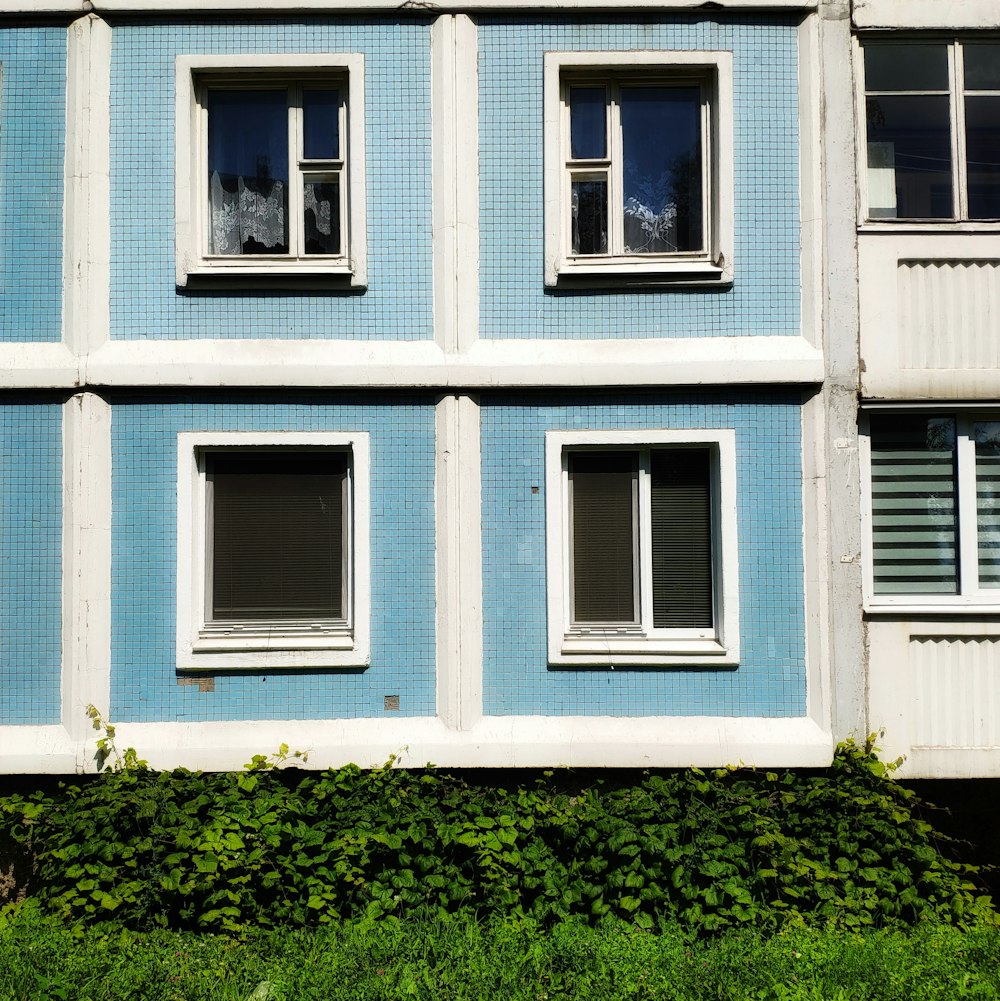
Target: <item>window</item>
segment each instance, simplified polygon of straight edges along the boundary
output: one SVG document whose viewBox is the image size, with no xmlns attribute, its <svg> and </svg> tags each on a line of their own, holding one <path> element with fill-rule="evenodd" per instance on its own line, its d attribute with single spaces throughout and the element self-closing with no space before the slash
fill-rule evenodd
<svg viewBox="0 0 1000 1001">
<path fill-rule="evenodd" d="M 728 430 L 694 432 L 551 432 L 547 434 L 547 522 L 549 590 L 549 657 L 552 664 L 607 666 L 690 664 L 735 665 L 738 661 L 738 580 L 735 515 L 735 433 Z"/>
<path fill-rule="evenodd" d="M 1000 604 L 1000 415 L 971 412 L 872 412 L 868 415 L 868 437 L 871 509 L 869 518 L 871 534 L 870 604 L 938 607 L 940 605 Z"/>
<path fill-rule="evenodd" d="M 728 52 L 545 53 L 546 284 L 552 285 L 579 280 L 591 286 L 596 283 L 727 282 L 732 278 L 732 57 Z"/>
<path fill-rule="evenodd" d="M 367 436 L 326 434 L 186 433 L 179 435 L 178 546 L 178 666 L 182 668 L 257 668 L 360 665 L 368 658 L 368 571 Z"/>
<path fill-rule="evenodd" d="M 863 46 L 866 94 L 868 219 L 874 220 L 939 220 L 952 221 L 1000 219 L 1000 42 L 926 40 L 922 41 L 870 41 Z"/>
<path fill-rule="evenodd" d="M 259 286 L 261 279 L 338 283 L 353 287 L 365 285 L 363 55 L 177 57 L 177 284 L 182 286 L 223 279 Z"/>
</svg>

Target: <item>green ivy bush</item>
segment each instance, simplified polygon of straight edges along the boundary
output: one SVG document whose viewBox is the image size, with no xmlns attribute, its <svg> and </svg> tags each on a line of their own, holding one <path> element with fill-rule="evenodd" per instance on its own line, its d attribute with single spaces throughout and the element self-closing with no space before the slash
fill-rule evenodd
<svg viewBox="0 0 1000 1001">
<path fill-rule="evenodd" d="M 974 868 L 949 859 L 946 843 L 919 814 L 916 795 L 889 779 L 872 746 L 842 744 L 830 769 L 820 773 L 694 769 L 641 775 L 634 782 L 584 781 L 561 771 L 511 785 L 437 770 L 340 768 L 317 773 L 275 768 L 260 756 L 242 773 L 154 772 L 128 754 L 123 767 L 61 785 L 57 791 L 0 798 L 0 833 L 31 862 L 31 894 L 46 912 L 66 922 L 238 933 L 250 928 L 309 927 L 341 921 L 470 913 L 482 918 L 515 915 L 545 927 L 572 917 L 594 923 L 612 915 L 644 929 L 675 921 L 695 935 L 742 927 L 764 930 L 805 922 L 845 929 L 904 926 L 930 920 L 958 925 L 996 918 L 989 898 L 977 894 Z"/>
</svg>

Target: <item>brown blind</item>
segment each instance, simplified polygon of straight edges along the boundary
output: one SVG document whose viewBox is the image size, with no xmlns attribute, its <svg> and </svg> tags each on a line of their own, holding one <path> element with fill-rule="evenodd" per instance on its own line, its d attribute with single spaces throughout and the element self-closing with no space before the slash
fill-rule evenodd
<svg viewBox="0 0 1000 1001">
<path fill-rule="evenodd" d="M 713 621 L 712 545 L 711 541 L 710 452 L 705 449 L 654 449 L 650 455 L 651 488 L 653 625 L 657 628 L 689 628 L 712 627 Z"/>
<path fill-rule="evenodd" d="M 212 555 L 213 561 L 212 620 L 326 618 L 344 618 L 344 550 L 343 499 L 348 459 L 344 453 L 324 452 L 284 453 L 221 453 L 207 456 L 207 474 L 212 495 Z"/>
<path fill-rule="evenodd" d="M 637 619 L 635 593 L 635 543 L 637 454 L 633 452 L 572 452 L 568 458 L 572 498 L 573 618 L 576 623 L 634 623 Z"/>
</svg>

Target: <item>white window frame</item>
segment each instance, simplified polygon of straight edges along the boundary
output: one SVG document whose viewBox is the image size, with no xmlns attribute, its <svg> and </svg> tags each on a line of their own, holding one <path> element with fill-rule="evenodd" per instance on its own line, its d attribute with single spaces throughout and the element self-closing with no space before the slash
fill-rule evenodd
<svg viewBox="0 0 1000 1001">
<path fill-rule="evenodd" d="M 177 550 L 177 668 L 182 669 L 263 669 L 368 666 L 370 655 L 370 500 L 369 434 L 362 432 L 184 432 L 177 434 L 178 466 Z M 254 631 L 251 622 L 224 635 L 207 623 L 207 591 L 210 568 L 205 455 L 226 451 L 293 451 L 298 448 L 335 450 L 349 453 L 350 500 L 345 515 L 348 536 L 346 577 L 348 594 L 345 621 L 334 625 L 318 624 L 309 632 L 298 629 Z"/>
<path fill-rule="evenodd" d="M 976 466 L 975 442 L 971 432 L 975 422 L 985 420 L 1000 420 L 1000 409 L 965 404 L 936 407 L 923 404 L 906 407 L 871 407 L 861 413 L 859 445 L 862 473 L 862 496 L 864 539 L 864 606 L 866 611 L 897 614 L 976 613 L 1000 614 L 1000 588 L 979 588 L 978 583 L 978 556 Z M 874 545 L 870 415 L 876 412 L 889 413 L 911 412 L 931 416 L 954 416 L 956 423 L 956 457 L 959 577 L 957 594 L 874 594 Z"/>
<path fill-rule="evenodd" d="M 176 149 L 175 228 L 176 284 L 181 287 L 205 284 L 217 287 L 261 287 L 262 280 L 281 284 L 330 285 L 355 289 L 367 287 L 367 231 L 366 227 L 364 57 L 361 53 L 323 53 L 315 54 L 233 55 L 189 55 L 176 57 Z M 272 256 L 215 256 L 208 253 L 207 109 L 204 94 L 213 81 L 250 87 L 257 83 L 283 81 L 292 84 L 305 80 L 327 78 L 346 84 L 346 120 L 340 143 L 347 148 L 343 166 L 341 237 L 342 253 L 335 257 L 290 254 Z M 296 197 L 290 197 L 289 238 L 294 249 L 302 220 L 296 221 Z M 295 161 L 296 149 L 290 148 L 289 156 Z M 295 163 L 294 171 L 301 174 L 302 169 Z"/>
<path fill-rule="evenodd" d="M 858 90 L 857 141 L 858 154 L 859 224 L 865 228 L 882 230 L 891 229 L 906 231 L 928 227 L 935 230 L 946 226 L 969 231 L 996 231 L 1000 222 L 989 219 L 968 219 L 968 206 L 965 121 L 965 94 L 992 94 L 996 91 L 967 90 L 964 86 L 964 60 L 962 49 L 965 43 L 974 43 L 978 39 L 951 35 L 929 34 L 906 36 L 869 35 L 855 39 L 855 63 L 858 68 L 856 76 Z M 895 45 L 901 47 L 918 44 L 940 44 L 948 47 L 948 76 L 949 122 L 951 149 L 951 174 L 954 216 L 947 218 L 871 217 L 870 212 L 867 123 L 867 98 L 871 95 L 905 93 L 917 96 L 943 94 L 938 90 L 895 92 L 869 91 L 865 74 L 864 48 L 866 43 Z M 995 37 L 980 41 L 998 41 Z"/>
<path fill-rule="evenodd" d="M 727 51 L 661 51 L 573 52 L 556 51 L 544 53 L 544 126 L 545 286 L 553 287 L 575 280 L 584 285 L 621 284 L 727 284 L 733 281 L 734 219 L 733 55 Z M 706 121 L 703 153 L 705 249 L 704 254 L 628 255 L 572 255 L 571 246 L 569 143 L 569 112 L 565 81 L 570 78 L 586 80 L 587 76 L 597 79 L 679 82 L 698 81 L 706 97 L 703 111 Z M 620 155 L 620 137 L 609 136 L 611 160 Z M 618 210 L 617 202 L 611 201 L 608 214 Z M 608 196 L 614 198 L 614 184 Z"/>
<path fill-rule="evenodd" d="M 739 662 L 739 577 L 736 511 L 736 434 L 732 429 L 674 431 L 660 429 L 617 431 L 556 431 L 546 432 L 546 529 L 548 608 L 548 658 L 551 665 L 588 667 L 649 666 L 685 666 L 705 667 L 736 666 Z M 662 446 L 708 448 L 712 454 L 711 507 L 715 622 L 713 628 L 652 629 L 651 566 L 648 501 L 640 478 L 639 529 L 639 626 L 573 628 L 571 620 L 571 555 L 568 456 L 575 450 L 597 447 L 633 451 Z"/>
</svg>

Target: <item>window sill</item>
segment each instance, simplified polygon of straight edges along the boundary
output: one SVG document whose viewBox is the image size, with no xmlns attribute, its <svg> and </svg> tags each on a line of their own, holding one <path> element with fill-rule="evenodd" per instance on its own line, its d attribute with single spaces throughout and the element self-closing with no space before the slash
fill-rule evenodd
<svg viewBox="0 0 1000 1001">
<path fill-rule="evenodd" d="M 547 280 L 547 286 L 556 288 L 631 287 L 650 287 L 680 285 L 729 286 L 733 280 L 731 268 L 722 267 L 705 260 L 647 261 L 623 261 L 610 259 L 605 261 L 589 260 L 584 262 L 566 260 L 557 267 L 554 280 Z"/>
<path fill-rule="evenodd" d="M 948 219 L 936 220 L 908 220 L 888 219 L 883 221 L 871 219 L 861 222 L 858 226 L 858 232 L 864 234 L 874 233 L 891 234 L 954 233 L 971 233 L 994 234 L 1000 233 L 1000 220 L 962 221 Z"/>
<path fill-rule="evenodd" d="M 300 641 L 276 636 L 271 646 L 261 645 L 237 648 L 205 645 L 205 641 L 199 640 L 188 649 L 179 651 L 176 666 L 179 671 L 224 670 L 257 671 L 315 669 L 364 669 L 370 664 L 367 652 L 356 648 L 353 642 L 347 637 L 347 644 L 341 647 L 299 645 Z"/>
<path fill-rule="evenodd" d="M 917 602 L 911 601 L 892 603 L 880 603 L 866 602 L 862 608 L 866 616 L 931 616 L 990 615 L 1000 617 L 1000 599 L 993 602 L 985 602 L 981 600 L 964 600 L 955 598 L 934 602 Z"/>
<path fill-rule="evenodd" d="M 553 666 L 576 667 L 602 667 L 611 668 L 637 666 L 677 666 L 710 668 L 738 666 L 738 654 L 715 638 L 650 638 L 642 636 L 601 636 L 592 635 L 568 635 L 561 637 L 555 650 L 550 651 L 549 663 Z"/>
<path fill-rule="evenodd" d="M 189 267 L 177 273 L 177 287 L 192 290 L 233 290 L 264 289 L 286 290 L 309 289 L 358 293 L 367 290 L 367 280 L 348 262 L 324 263 L 269 260 L 237 263 L 205 263 Z"/>
</svg>

